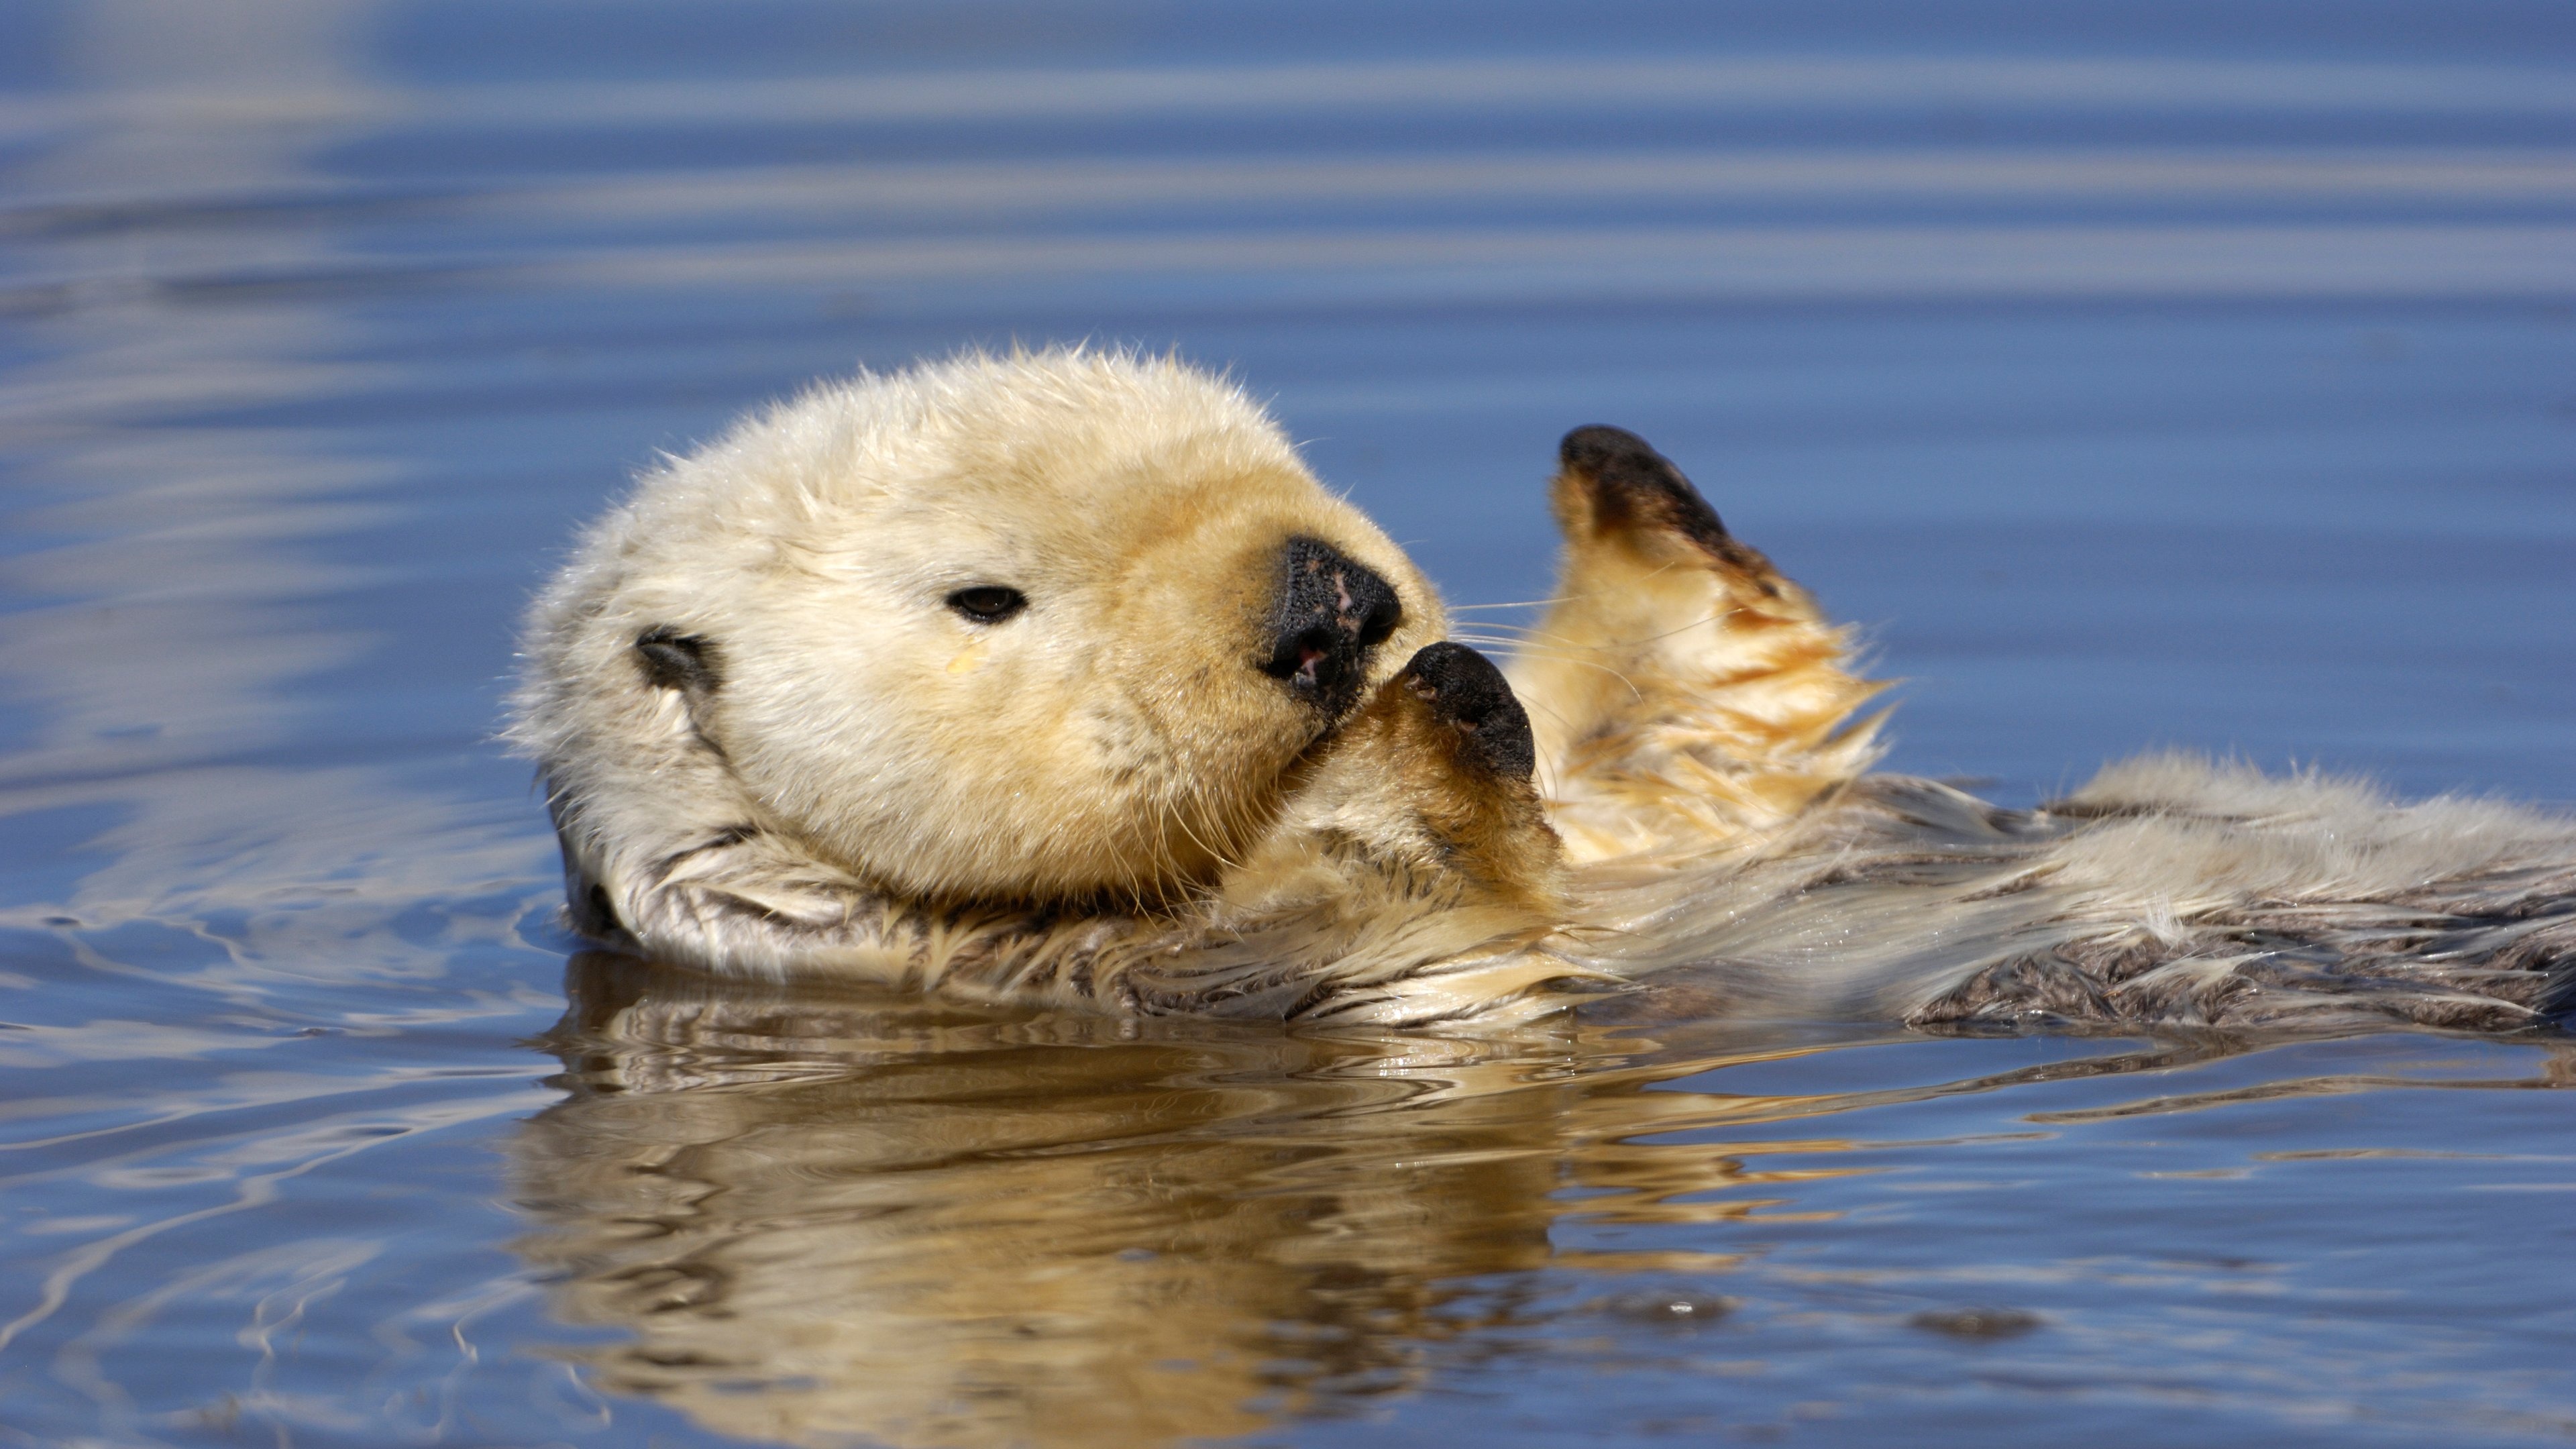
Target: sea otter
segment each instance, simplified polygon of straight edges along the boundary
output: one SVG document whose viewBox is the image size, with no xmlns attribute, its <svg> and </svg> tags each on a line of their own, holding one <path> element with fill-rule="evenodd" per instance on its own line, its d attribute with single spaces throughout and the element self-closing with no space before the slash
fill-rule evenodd
<svg viewBox="0 0 2576 1449">
<path fill-rule="evenodd" d="M 1680 470 L 1633 433 L 1594 425 L 1567 434 L 1549 495 L 1566 543 L 1557 598 L 1499 668 L 1453 632 L 1436 591 L 1383 532 L 1316 482 L 1276 424 L 1235 386 L 1171 359 L 1062 348 L 959 358 L 817 388 L 656 469 L 586 539 L 531 614 L 513 738 L 537 762 L 563 845 L 572 921 L 582 933 L 723 975 L 844 974 L 973 998 L 1057 1000 L 1113 1010 L 1410 1024 L 1519 1017 L 1650 988 L 1667 1009 L 1955 1023 L 2539 1026 L 2566 1008 L 2576 970 L 2576 823 L 2483 800 L 2393 804 L 2363 785 L 2164 756 L 2117 766 L 2040 811 L 2004 811 L 1937 783 L 1869 772 L 1880 752 L 1846 631 L 1725 524 Z"/>
</svg>

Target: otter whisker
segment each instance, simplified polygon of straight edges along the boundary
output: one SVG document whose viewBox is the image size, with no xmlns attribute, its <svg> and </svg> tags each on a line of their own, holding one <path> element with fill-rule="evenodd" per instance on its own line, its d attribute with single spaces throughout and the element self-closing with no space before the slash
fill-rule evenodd
<svg viewBox="0 0 2576 1449">
<path fill-rule="evenodd" d="M 1168 796 L 1161 801 L 1162 817 L 1180 826 L 1185 835 L 1205 854 L 1227 869 L 1239 868 L 1239 863 L 1201 838 L 1184 813 Z"/>
<path fill-rule="evenodd" d="M 1628 688 L 1635 699 L 1642 702 L 1646 697 L 1645 690 L 1623 671 L 1577 652 L 1567 651 L 1553 653 L 1518 649 L 1523 657 L 1548 659 L 1594 669 L 1612 676 Z M 1518 648 L 1507 641 L 1481 641 L 1471 636 L 1461 636 L 1461 642 L 1473 643 L 1493 642 L 1494 647 Z M 1525 708 L 1530 706 L 1528 701 L 1523 701 Z"/>
</svg>

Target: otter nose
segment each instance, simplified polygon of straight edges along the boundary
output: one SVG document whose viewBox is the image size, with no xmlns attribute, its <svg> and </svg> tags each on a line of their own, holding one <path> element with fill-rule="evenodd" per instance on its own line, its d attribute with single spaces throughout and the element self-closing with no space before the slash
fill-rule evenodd
<svg viewBox="0 0 2576 1449">
<path fill-rule="evenodd" d="M 1262 669 L 1336 718 L 1352 706 L 1365 673 L 1369 651 L 1388 637 L 1403 617 L 1395 589 L 1374 571 L 1319 539 L 1295 536 L 1282 549 L 1283 579 L 1270 622 L 1272 649 Z"/>
</svg>

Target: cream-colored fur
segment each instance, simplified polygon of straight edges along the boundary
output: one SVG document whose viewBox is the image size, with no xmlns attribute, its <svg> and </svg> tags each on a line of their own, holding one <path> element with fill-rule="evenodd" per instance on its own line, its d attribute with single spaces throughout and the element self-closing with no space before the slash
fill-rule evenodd
<svg viewBox="0 0 2576 1449">
<path fill-rule="evenodd" d="M 1444 628 L 1436 595 L 1376 527 L 1315 483 L 1273 423 L 1235 389 L 1179 366 L 1095 352 L 980 358 L 813 390 L 657 471 L 594 532 L 539 608 L 522 732 L 612 872 L 632 836 L 671 837 L 675 816 L 773 830 L 905 900 L 1157 899 L 1212 872 L 1262 833 L 1277 808 L 1280 777 L 1312 741 L 1316 725 L 1271 682 L 1241 664 L 1269 581 L 1264 551 L 1291 534 L 1324 538 L 1391 578 L 1412 607 L 1381 657 L 1382 675 Z M 701 640 L 722 685 L 705 691 L 640 687 L 635 641 L 654 627 Z M 1005 583 L 1030 600 L 1023 616 L 987 628 L 942 605 L 952 592 Z"/>
<path fill-rule="evenodd" d="M 1449 629 L 1430 585 L 1371 523 L 1315 483 L 1275 425 L 1236 389 L 1175 362 L 1082 350 L 961 359 L 817 390 L 658 470 L 592 534 L 534 614 L 516 738 L 540 760 L 563 839 L 576 917 L 587 929 L 714 972 L 839 974 L 952 994 L 1182 1012 L 1402 1023 L 1529 1016 L 1583 993 L 1655 984 L 1677 1009 L 1956 1020 L 2530 1024 L 2560 1005 L 2576 941 L 2576 825 L 2484 801 L 2395 806 L 2361 785 L 2165 757 L 2114 768 L 2055 809 L 2008 813 L 1929 782 L 1870 775 L 1876 721 L 1850 722 L 1877 687 L 1851 671 L 1848 636 L 1761 555 L 1732 537 L 1680 471 L 1634 436 L 1601 427 L 1571 433 L 1550 496 L 1567 544 L 1558 598 L 1537 627 L 1508 641 L 1520 711 L 1460 712 L 1486 667 L 1428 647 Z M 1386 580 L 1403 608 L 1347 697 L 1320 711 L 1265 673 L 1285 545 L 1316 539 Z M 1001 624 L 960 616 L 957 590 L 1018 589 L 1028 606 Z"/>
</svg>

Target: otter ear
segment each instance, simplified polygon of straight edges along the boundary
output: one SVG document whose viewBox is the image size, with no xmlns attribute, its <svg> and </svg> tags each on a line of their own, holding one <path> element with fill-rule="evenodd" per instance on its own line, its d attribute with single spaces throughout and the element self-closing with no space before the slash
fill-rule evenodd
<svg viewBox="0 0 2576 1449">
<path fill-rule="evenodd" d="M 1850 639 L 1760 552 L 1736 539 L 1682 471 L 1633 432 L 1592 425 L 1566 434 L 1550 493 L 1564 541 L 1555 603 L 1512 664 L 1509 677 L 1532 716 L 1539 756 L 1560 827 L 1578 858 L 1616 852 L 1570 810 L 1574 803 L 1616 795 L 1632 819 L 1615 832 L 1621 849 L 1672 843 L 1670 829 L 1636 825 L 1656 815 L 1638 804 L 1673 806 L 1717 833 L 1775 822 L 1875 758 L 1866 740 L 1873 725 L 1836 735 L 1851 711 L 1881 688 L 1847 672 Z"/>
<path fill-rule="evenodd" d="M 642 632 L 633 645 L 648 682 L 657 688 L 677 690 L 695 697 L 713 693 L 721 682 L 719 663 L 713 644 L 703 636 L 683 633 L 670 625 L 657 625 Z"/>
</svg>

